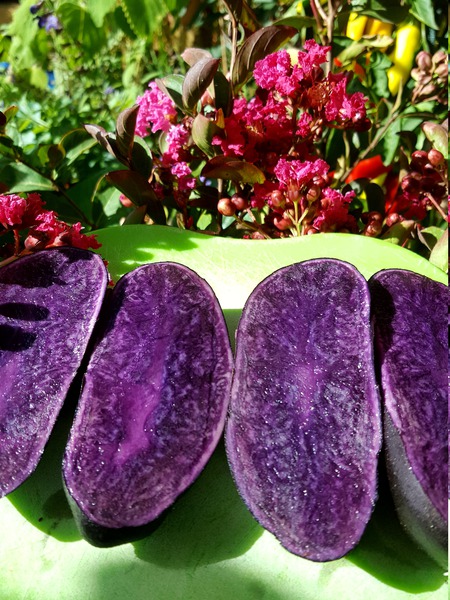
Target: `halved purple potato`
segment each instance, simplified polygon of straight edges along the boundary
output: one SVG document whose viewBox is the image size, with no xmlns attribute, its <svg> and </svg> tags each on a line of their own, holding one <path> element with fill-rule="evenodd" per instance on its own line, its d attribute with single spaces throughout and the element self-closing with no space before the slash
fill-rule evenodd
<svg viewBox="0 0 450 600">
<path fill-rule="evenodd" d="M 175 263 L 155 263 L 142 266 L 122 277 L 113 291 L 104 332 L 95 348 L 86 372 L 83 390 L 65 454 L 63 470 L 66 489 L 82 534 L 92 545 L 109 546 L 141 538 L 150 531 L 176 499 L 199 475 L 215 448 L 222 434 L 227 410 L 232 371 L 232 353 L 224 318 L 217 300 L 208 284 L 190 269 Z"/>
<path fill-rule="evenodd" d="M 314 561 L 329 561 L 343 556 L 358 543 L 371 515 L 376 498 L 378 456 L 381 444 L 381 424 L 378 392 L 374 374 L 369 291 L 366 281 L 352 265 L 335 259 L 317 259 L 295 264 L 276 271 L 256 287 L 247 301 L 237 330 L 235 366 L 229 413 L 225 434 L 227 455 L 238 490 L 249 509 L 262 526 L 275 535 L 283 546 L 292 553 Z"/>
<path fill-rule="evenodd" d="M 381 386 L 384 403 L 385 442 L 388 473 L 393 497 L 400 520 L 413 539 L 434 558 L 443 565 L 447 564 L 448 427 L 447 372 L 448 351 L 447 330 L 447 289 L 445 285 L 409 271 L 393 269 L 378 272 L 370 280 L 377 352 L 380 365 Z"/>
<path fill-rule="evenodd" d="M 0 497 L 12 492 L 35 470 L 72 382 L 79 368 L 100 309 L 107 284 L 107 272 L 100 256 L 88 251 L 75 248 L 56 248 L 42 251 L 19 259 L 0 269 Z"/>
</svg>

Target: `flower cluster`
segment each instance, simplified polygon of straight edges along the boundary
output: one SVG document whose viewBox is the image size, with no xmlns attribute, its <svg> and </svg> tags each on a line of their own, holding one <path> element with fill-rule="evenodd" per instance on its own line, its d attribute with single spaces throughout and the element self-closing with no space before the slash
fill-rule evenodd
<svg viewBox="0 0 450 600">
<path fill-rule="evenodd" d="M 93 235 L 86 235 L 81 232 L 82 227 L 80 223 L 70 225 L 58 219 L 56 213 L 44 208 L 45 204 L 38 193 L 29 193 L 26 198 L 14 194 L 0 195 L 0 236 L 12 231 L 14 239 L 14 246 L 11 253 L 16 256 L 54 246 L 71 246 L 84 249 L 93 248 L 93 249 L 101 247 Z M 20 236 L 20 232 L 26 232 L 23 241 Z M 6 253 L 11 254 L 7 247 Z"/>
<path fill-rule="evenodd" d="M 236 95 L 227 116 L 215 106 L 208 92 L 202 97 L 201 112 L 215 128 L 210 142 L 213 154 L 243 161 L 256 167 L 261 175 L 258 182 L 238 184 L 232 177 L 227 190 L 231 198 L 219 190 L 217 209 L 224 216 L 235 215 L 238 220 L 253 213 L 263 214 L 263 221 L 254 233 L 256 238 L 262 231 L 268 238 L 326 231 L 357 231 L 357 221 L 349 212 L 353 192 L 343 193 L 333 188 L 329 165 L 318 156 L 317 145 L 325 129 L 334 129 L 365 131 L 371 126 L 366 113 L 366 99 L 361 92 L 347 93 L 349 73 L 325 73 L 330 48 L 309 40 L 304 44 L 304 50 L 296 53 L 281 50 L 269 55 L 256 63 L 253 74 L 257 87 L 251 100 Z M 162 199 L 171 196 L 186 215 L 192 192 L 199 185 L 192 173 L 202 159 L 208 159 L 193 142 L 192 130 L 194 119 L 191 115 L 178 115 L 174 102 L 153 81 L 144 95 L 136 100 L 140 107 L 135 133 L 144 137 L 160 131 L 163 138 L 162 151 L 151 180 L 156 193 Z"/>
</svg>

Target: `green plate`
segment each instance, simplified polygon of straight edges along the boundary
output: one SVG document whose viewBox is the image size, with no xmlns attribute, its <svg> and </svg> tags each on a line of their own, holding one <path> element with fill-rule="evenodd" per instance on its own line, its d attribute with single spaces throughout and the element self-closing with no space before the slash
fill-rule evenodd
<svg viewBox="0 0 450 600">
<path fill-rule="evenodd" d="M 324 564 L 314 563 L 290 554 L 254 521 L 237 494 L 227 466 L 223 445 L 219 446 L 199 479 L 176 503 L 167 518 L 156 532 L 144 540 L 110 549 L 96 549 L 80 539 L 62 491 L 60 470 L 61 458 L 73 410 L 70 403 L 64 409 L 37 470 L 19 489 L 0 501 L 0 600 L 205 600 L 401 600 L 405 598 L 440 600 L 448 597 L 443 570 L 414 546 L 398 524 L 383 477 L 380 482 L 379 502 L 359 546 L 343 559 Z M 189 266 L 207 280 L 214 289 L 224 311 L 232 338 L 243 304 L 255 285 L 274 270 L 291 263 L 317 257 L 339 258 L 355 265 L 366 278 L 384 268 L 405 268 L 447 283 L 447 276 L 425 260 L 406 250 L 382 241 L 346 234 L 325 234 L 296 239 L 265 241 L 221 239 L 159 226 L 129 226 L 98 231 L 102 254 L 115 281 L 124 273 L 144 263 L 155 261 L 175 261 Z"/>
</svg>

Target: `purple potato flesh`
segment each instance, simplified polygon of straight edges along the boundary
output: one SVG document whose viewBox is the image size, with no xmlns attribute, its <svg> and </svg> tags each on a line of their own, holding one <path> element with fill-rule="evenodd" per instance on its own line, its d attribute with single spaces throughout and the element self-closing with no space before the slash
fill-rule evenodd
<svg viewBox="0 0 450 600">
<path fill-rule="evenodd" d="M 66 450 L 63 469 L 65 485 L 84 535 L 94 545 L 111 545 L 142 537 L 140 528 L 155 521 L 197 477 L 210 457 L 222 434 L 227 410 L 232 370 L 232 353 L 224 318 L 217 300 L 208 284 L 190 269 L 175 263 L 155 263 L 140 267 L 121 278 L 114 289 L 104 331 L 97 344 L 87 369 L 81 398 Z"/>
<path fill-rule="evenodd" d="M 360 539 L 373 510 L 376 497 L 378 456 L 381 444 L 381 430 L 379 400 L 373 364 L 369 293 L 366 281 L 352 265 L 335 259 L 319 259 L 295 264 L 275 272 L 255 288 L 246 304 L 237 330 L 235 368 L 225 440 L 231 470 L 241 496 L 256 519 L 292 553 L 316 561 L 327 561 L 339 558 L 351 550 Z"/>
<path fill-rule="evenodd" d="M 100 309 L 107 284 L 107 272 L 101 258 L 89 251 L 73 248 L 60 248 L 46 250 L 21 258 L 0 269 L 0 497 L 12 492 L 35 470 L 71 384 L 79 368 Z"/>
<path fill-rule="evenodd" d="M 376 273 L 370 281 L 375 329 L 375 339 L 379 363 L 384 410 L 386 457 L 393 498 L 402 524 L 416 542 L 440 563 L 447 563 L 447 543 L 448 439 L 447 369 L 448 353 L 447 328 L 447 286 L 420 275 L 404 270 L 392 269 Z"/>
</svg>

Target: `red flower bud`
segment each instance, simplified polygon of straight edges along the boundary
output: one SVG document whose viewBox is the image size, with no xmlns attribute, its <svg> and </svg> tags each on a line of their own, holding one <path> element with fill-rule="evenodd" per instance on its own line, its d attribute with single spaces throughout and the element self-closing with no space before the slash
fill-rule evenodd
<svg viewBox="0 0 450 600">
<path fill-rule="evenodd" d="M 226 197 L 219 199 L 217 206 L 217 209 L 219 213 L 225 216 L 232 216 L 236 213 L 236 208 L 232 202 L 230 198 Z"/>
<path fill-rule="evenodd" d="M 245 210 L 248 206 L 248 204 L 247 200 L 238 194 L 234 194 L 231 198 L 231 203 L 235 206 L 236 210 L 240 211 Z"/>
</svg>

